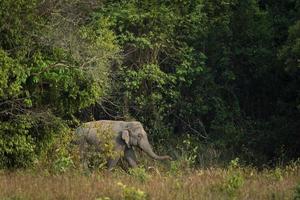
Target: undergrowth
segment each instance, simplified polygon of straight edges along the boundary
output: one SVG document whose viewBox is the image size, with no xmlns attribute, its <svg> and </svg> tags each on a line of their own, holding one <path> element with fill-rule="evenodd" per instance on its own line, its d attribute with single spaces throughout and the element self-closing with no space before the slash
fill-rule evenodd
<svg viewBox="0 0 300 200">
<path fill-rule="evenodd" d="M 169 200 L 230 199 L 228 200 L 237 199 L 293 199 L 298 200 L 300 196 L 299 182 L 300 178 L 300 165 L 293 163 L 289 165 L 272 169 L 265 169 L 261 170 L 240 164 L 239 159 L 234 159 L 229 163 L 227 167 L 213 167 L 205 169 L 194 169 L 192 168 L 188 170 L 180 168 L 180 161 L 173 161 L 168 165 L 154 165 L 150 167 L 146 166 L 142 166 L 128 171 L 118 170 L 111 172 L 104 170 L 93 171 L 88 174 L 78 171 L 67 171 L 59 173 L 48 173 L 25 170 L 12 172 L 6 171 L 0 171 L 0 199 L 10 200 L 45 199 L 86 199 L 109 200 L 158 200 L 162 199 Z"/>
</svg>

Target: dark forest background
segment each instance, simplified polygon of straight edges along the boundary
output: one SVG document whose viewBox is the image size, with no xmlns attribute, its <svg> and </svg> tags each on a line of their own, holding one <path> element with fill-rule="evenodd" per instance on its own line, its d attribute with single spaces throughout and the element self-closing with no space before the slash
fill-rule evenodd
<svg viewBox="0 0 300 200">
<path fill-rule="evenodd" d="M 94 0 L 0 0 L 0 168 L 30 167 L 39 163 L 57 159 L 69 153 L 63 147 L 68 143 L 72 130 L 82 122 L 101 119 L 128 120 L 138 120 L 143 123 L 155 148 L 177 157 L 184 155 L 197 166 L 204 166 L 239 157 L 241 161 L 255 166 L 284 164 L 299 157 L 300 153 L 300 0 L 294 0 L 152 0 L 130 0 L 126 1 Z"/>
</svg>

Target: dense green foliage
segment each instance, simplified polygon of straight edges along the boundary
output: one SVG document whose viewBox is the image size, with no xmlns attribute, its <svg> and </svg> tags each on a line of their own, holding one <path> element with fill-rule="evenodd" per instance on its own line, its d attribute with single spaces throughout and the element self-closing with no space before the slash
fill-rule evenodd
<svg viewBox="0 0 300 200">
<path fill-rule="evenodd" d="M 30 164 L 48 151 L 56 138 L 60 138 L 68 133 L 66 120 L 73 119 L 73 115 L 82 109 L 93 104 L 101 99 L 108 87 L 108 74 L 110 61 L 118 51 L 118 47 L 114 43 L 115 37 L 113 32 L 108 29 L 109 23 L 106 19 L 95 23 L 93 27 L 83 19 L 84 13 L 78 18 L 74 17 L 77 6 L 81 9 L 81 5 L 66 1 L 60 4 L 53 2 L 25 1 L 1 1 L 0 8 L 1 23 L 0 36 L 1 89 L 0 96 L 1 121 L 0 128 L 0 166 L 13 167 L 20 167 Z"/>
<path fill-rule="evenodd" d="M 0 167 L 24 167 L 46 159 L 56 159 L 57 151 L 60 156 L 66 154 L 63 148 L 57 148 L 58 141 L 66 141 L 71 129 L 75 127 L 79 121 L 108 118 L 113 119 L 129 119 L 134 118 L 143 122 L 156 146 L 176 157 L 178 150 L 190 151 L 184 155 L 194 164 L 201 164 L 207 148 L 216 150 L 221 158 L 229 160 L 238 156 L 245 162 L 257 164 L 274 164 L 298 158 L 300 150 L 300 3 L 296 0 L 246 0 L 242 1 L 230 0 L 193 0 L 159 1 L 147 0 L 143 1 L 131 0 L 76 1 L 66 0 L 60 1 L 19 0 L 0 2 Z M 161 145 L 165 141 L 171 141 L 170 146 Z"/>
</svg>

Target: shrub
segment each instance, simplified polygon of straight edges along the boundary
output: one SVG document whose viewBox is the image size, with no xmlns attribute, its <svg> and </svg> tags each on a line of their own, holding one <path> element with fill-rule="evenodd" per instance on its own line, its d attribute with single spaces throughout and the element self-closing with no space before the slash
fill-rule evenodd
<svg viewBox="0 0 300 200">
<path fill-rule="evenodd" d="M 273 178 L 274 176 L 275 180 L 279 181 L 283 180 L 283 173 L 281 169 L 277 167 L 274 171 L 273 174 Z"/>
<path fill-rule="evenodd" d="M 36 145 L 34 142 L 34 138 L 30 134 L 28 129 L 32 126 L 31 122 L 22 117 L 17 117 L 17 123 L 7 122 L 0 122 L 0 168 L 11 167 L 26 167 L 32 164 L 35 159 L 36 159 L 36 155 L 35 151 Z"/>
<path fill-rule="evenodd" d="M 108 159 L 114 159 L 114 158 L 122 156 L 123 152 L 121 151 L 115 151 L 114 148 L 114 142 L 115 134 L 110 126 L 107 126 L 107 127 L 102 124 L 96 124 L 92 127 L 87 127 L 90 128 L 96 128 L 97 130 L 97 139 L 100 143 L 101 144 L 97 144 L 91 145 L 87 143 L 85 136 L 86 133 L 82 133 L 82 135 L 77 135 L 75 139 L 79 145 L 79 149 L 81 156 L 81 158 L 80 158 L 84 165 L 84 167 L 88 167 L 91 170 L 99 169 L 103 169 L 106 165 Z"/>
<path fill-rule="evenodd" d="M 149 199 L 149 196 L 143 191 L 137 188 L 133 187 L 131 187 L 127 186 L 120 182 L 116 183 L 122 188 L 122 191 L 124 200 L 145 200 Z"/>
<path fill-rule="evenodd" d="M 299 182 L 295 189 L 294 196 L 294 200 L 300 200 L 300 184 Z"/>
<path fill-rule="evenodd" d="M 242 187 L 245 181 L 240 168 L 239 163 L 239 159 L 237 158 L 230 162 L 230 164 L 228 168 L 228 174 L 226 178 L 225 177 L 225 182 L 222 184 L 221 189 L 223 191 L 232 199 L 236 199 L 237 193 L 238 195 L 238 190 Z"/>
<path fill-rule="evenodd" d="M 145 182 L 149 179 L 150 179 L 151 176 L 148 174 L 147 173 L 143 167 L 136 167 L 138 168 L 133 168 L 129 169 L 129 173 L 133 176 L 139 180 L 139 181 L 144 183 Z"/>
<path fill-rule="evenodd" d="M 98 197 L 100 198 L 96 198 L 96 200 L 112 200 L 108 197 Z"/>
<path fill-rule="evenodd" d="M 183 138 L 183 142 L 182 143 L 177 145 L 176 148 L 179 152 L 180 153 L 179 158 L 177 161 L 177 163 L 173 162 L 172 161 L 171 168 L 173 167 L 173 170 L 177 167 L 188 169 L 196 165 L 197 164 L 197 160 L 199 153 L 199 142 L 197 138 L 192 136 L 189 134 L 188 134 Z"/>
<path fill-rule="evenodd" d="M 62 157 L 58 159 L 54 162 L 53 167 L 56 173 L 57 172 L 62 173 L 62 172 L 66 172 L 70 167 L 74 166 L 74 164 L 71 158 L 72 157 Z"/>
<path fill-rule="evenodd" d="M 174 175 L 178 176 L 182 175 L 182 168 L 181 170 L 182 166 L 181 168 L 182 162 L 180 161 L 171 161 L 170 170 L 169 168 L 168 174 L 174 176 Z"/>
<path fill-rule="evenodd" d="M 237 191 L 243 186 L 244 182 L 244 177 L 240 174 L 242 173 L 236 173 L 228 176 L 223 186 L 223 187 L 225 191 L 230 197 L 235 198 L 237 194 Z"/>
</svg>

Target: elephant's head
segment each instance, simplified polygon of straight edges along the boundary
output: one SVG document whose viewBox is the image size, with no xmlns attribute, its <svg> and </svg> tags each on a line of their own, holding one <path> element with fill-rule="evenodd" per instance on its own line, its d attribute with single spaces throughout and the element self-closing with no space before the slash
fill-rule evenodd
<svg viewBox="0 0 300 200">
<path fill-rule="evenodd" d="M 127 122 L 127 123 L 124 129 L 121 133 L 121 136 L 122 138 L 125 142 L 128 148 L 131 148 L 132 146 L 136 146 L 146 153 L 151 157 L 158 160 L 171 160 L 171 157 L 166 155 L 167 156 L 159 156 L 153 152 L 153 150 L 148 140 L 147 134 L 144 129 L 141 123 L 139 122 Z"/>
</svg>

